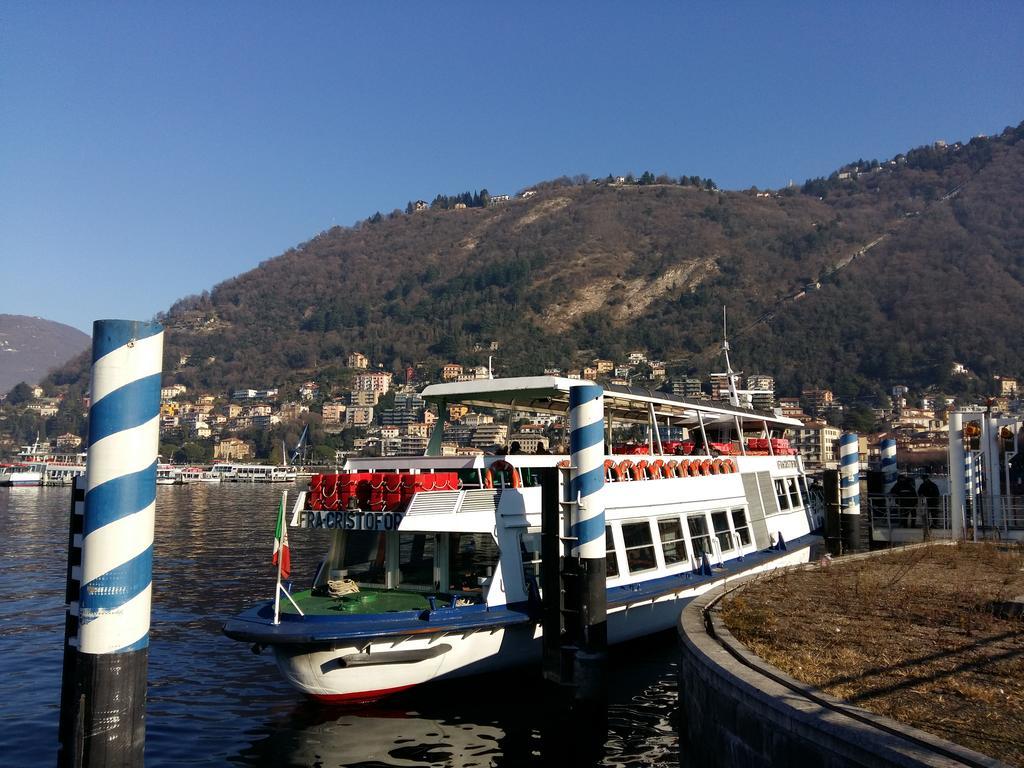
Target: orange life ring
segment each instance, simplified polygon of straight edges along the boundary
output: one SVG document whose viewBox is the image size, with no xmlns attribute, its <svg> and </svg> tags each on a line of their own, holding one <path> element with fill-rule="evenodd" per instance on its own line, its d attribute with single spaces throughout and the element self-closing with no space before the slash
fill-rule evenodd
<svg viewBox="0 0 1024 768">
<path fill-rule="evenodd" d="M 620 479 L 624 479 L 626 480 L 633 479 L 633 469 L 634 465 L 631 460 L 625 459 L 620 462 L 617 466 L 617 470 L 621 476 Z"/>
<path fill-rule="evenodd" d="M 710 474 L 711 463 L 711 459 L 705 459 L 699 462 L 698 471 L 701 476 L 706 476 Z"/>
<path fill-rule="evenodd" d="M 665 462 L 661 459 L 657 459 L 650 463 L 649 471 L 652 479 L 660 479 L 666 477 L 665 470 Z"/>
<path fill-rule="evenodd" d="M 687 473 L 689 477 L 694 477 L 699 476 L 700 472 L 700 461 L 698 460 L 692 459 L 687 461 Z"/>
<path fill-rule="evenodd" d="M 738 466 L 735 460 L 730 458 L 731 459 L 727 459 L 725 463 L 728 468 L 728 472 L 733 473 L 738 472 Z"/>
<path fill-rule="evenodd" d="M 665 473 L 665 477 L 670 478 L 678 477 L 678 468 L 679 462 L 673 459 L 665 463 L 663 467 Z"/>
<path fill-rule="evenodd" d="M 499 460 L 492 463 L 485 471 L 484 486 L 489 489 L 493 489 L 494 485 L 493 472 L 509 471 L 511 480 L 511 487 L 515 489 L 522 487 L 521 477 L 517 469 L 507 461 L 503 460 Z"/>
<path fill-rule="evenodd" d="M 617 463 L 611 459 L 606 459 L 604 463 L 605 475 L 605 479 L 608 481 L 623 481 L 623 474 Z"/>
<path fill-rule="evenodd" d="M 714 475 L 722 474 L 724 472 L 723 467 L 723 460 L 715 458 L 712 462 L 710 468 L 710 473 Z"/>
<path fill-rule="evenodd" d="M 555 464 L 557 468 L 569 468 L 571 465 L 570 460 L 564 459 Z"/>
<path fill-rule="evenodd" d="M 635 464 L 632 470 L 634 480 L 644 480 L 650 478 L 649 462 L 645 460 L 641 460 Z"/>
</svg>

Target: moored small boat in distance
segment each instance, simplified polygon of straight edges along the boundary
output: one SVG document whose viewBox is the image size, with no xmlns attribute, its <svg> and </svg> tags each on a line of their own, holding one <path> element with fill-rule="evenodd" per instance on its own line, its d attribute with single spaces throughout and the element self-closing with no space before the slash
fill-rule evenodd
<svg viewBox="0 0 1024 768">
<path fill-rule="evenodd" d="M 37 486 L 42 484 L 44 475 L 42 471 L 37 467 L 27 464 L 10 464 L 0 466 L 0 486 L 20 487 Z"/>
<path fill-rule="evenodd" d="M 156 476 L 156 485 L 174 485 L 181 484 L 180 470 L 175 466 L 168 464 L 158 464 Z"/>
<path fill-rule="evenodd" d="M 322 701 L 367 701 L 431 681 L 497 670 L 541 660 L 541 472 L 569 466 L 568 455 L 443 456 L 441 446 L 448 404 L 541 413 L 567 418 L 571 388 L 585 382 L 546 376 L 483 380 L 428 386 L 421 395 L 441 413 L 425 457 L 350 458 L 340 473 L 314 476 L 292 513 L 296 523 L 325 532 L 328 552 L 308 588 L 288 593 L 288 601 L 265 601 L 225 623 L 224 632 L 231 638 L 272 650 L 281 674 L 298 690 Z M 730 576 L 806 561 L 820 517 L 810 505 L 801 461 L 782 435 L 800 422 L 736 405 L 695 401 L 637 388 L 611 385 L 604 388 L 605 426 L 603 507 L 605 512 L 607 641 L 617 643 L 671 628 L 686 601 Z M 612 453 L 614 426 L 647 425 L 647 455 Z M 658 430 L 668 427 L 690 431 L 690 445 L 667 452 Z M 567 471 L 558 472 L 559 497 L 567 505 Z M 563 506 L 559 530 L 569 530 Z"/>
</svg>

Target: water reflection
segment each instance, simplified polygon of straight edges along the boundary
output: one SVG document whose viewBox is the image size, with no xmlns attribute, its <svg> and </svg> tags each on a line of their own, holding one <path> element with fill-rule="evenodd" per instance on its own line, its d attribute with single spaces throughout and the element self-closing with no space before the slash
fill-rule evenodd
<svg viewBox="0 0 1024 768">
<path fill-rule="evenodd" d="M 442 721 L 417 716 L 413 713 L 367 710 L 344 714 L 312 704 L 302 704 L 276 725 L 266 737 L 255 742 L 230 761 L 235 764 L 254 765 L 357 766 L 442 767 L 475 768 L 497 766 L 500 755 L 499 741 L 505 733 L 497 726 Z"/>
<path fill-rule="evenodd" d="M 332 708 L 305 702 L 262 727 L 269 733 L 232 758 L 233 763 L 255 766 L 265 764 L 335 766 L 504 766 L 547 765 L 568 768 L 591 766 L 677 766 L 678 752 L 675 724 L 675 666 L 667 660 L 674 652 L 674 639 L 665 635 L 613 651 L 607 703 L 597 708 L 568 708 L 557 690 L 530 671 L 442 683 L 358 709 Z M 625 657 L 647 659 L 636 664 Z"/>
<path fill-rule="evenodd" d="M 269 654 L 258 656 L 220 634 L 222 620 L 274 591 L 274 571 L 270 565 L 279 486 L 203 485 L 158 487 L 154 571 L 154 598 L 149 661 L 146 762 L 150 768 L 169 766 L 468 766 L 676 766 L 676 640 L 670 633 L 611 650 L 607 704 L 596 711 L 567 711 L 536 669 L 448 682 L 405 693 L 370 708 L 340 709 L 309 702 L 282 681 Z M 6 765 L 50 765 L 55 760 L 63 625 L 69 489 L 58 488 L 0 489 L 0 533 L 7 555 L 0 559 L 0 656 L 5 662 L 0 677 L 0 745 Z M 312 576 L 325 545 L 320 532 L 299 528 L 290 533 L 293 569 L 299 583 Z"/>
</svg>

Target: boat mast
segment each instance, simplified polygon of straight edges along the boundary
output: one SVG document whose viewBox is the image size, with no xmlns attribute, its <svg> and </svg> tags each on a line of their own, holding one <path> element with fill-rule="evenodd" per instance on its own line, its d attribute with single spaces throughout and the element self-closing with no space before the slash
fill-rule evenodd
<svg viewBox="0 0 1024 768">
<path fill-rule="evenodd" d="M 739 406 L 739 394 L 736 385 L 736 373 L 732 370 L 729 358 L 729 352 L 730 348 L 727 336 L 727 308 L 723 305 L 723 338 L 722 349 L 725 359 L 727 383 L 728 381 L 729 401 L 732 406 Z"/>
</svg>

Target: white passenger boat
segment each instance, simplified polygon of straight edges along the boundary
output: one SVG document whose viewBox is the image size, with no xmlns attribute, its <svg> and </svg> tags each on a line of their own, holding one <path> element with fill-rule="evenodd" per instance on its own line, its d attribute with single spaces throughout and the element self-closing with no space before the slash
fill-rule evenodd
<svg viewBox="0 0 1024 768">
<path fill-rule="evenodd" d="M 0 466 L 0 486 L 24 487 L 29 486 L 38 486 L 42 484 L 44 474 L 38 467 L 28 464 L 12 464 L 8 465 Z"/>
<path fill-rule="evenodd" d="M 231 471 L 223 479 L 232 482 L 281 483 L 290 483 L 296 480 L 296 472 L 294 468 L 287 466 L 234 464 Z"/>
<path fill-rule="evenodd" d="M 294 592 L 287 600 L 264 602 L 225 623 L 227 636 L 272 650 L 281 673 L 298 690 L 324 701 L 367 701 L 420 684 L 541 661 L 541 471 L 569 465 L 566 455 L 442 456 L 443 419 L 450 404 L 567 416 L 570 388 L 585 382 L 552 377 L 526 377 L 432 385 L 422 393 L 442 414 L 423 458 L 351 458 L 339 474 L 313 476 L 304 499 L 295 505 L 293 523 L 324 530 L 327 554 L 309 588 Z M 607 638 L 614 644 L 672 627 L 685 601 L 729 577 L 806 560 L 819 514 L 810 507 L 800 459 L 782 436 L 800 422 L 738 406 L 695 401 L 633 387 L 605 387 L 606 480 L 603 490 L 607 567 Z M 648 425 L 647 454 L 626 456 L 609 452 L 615 428 Z M 687 429 L 692 440 L 669 451 L 659 437 L 667 427 Z M 557 472 L 563 500 L 567 472 Z M 568 532 L 568 521 L 560 515 L 561 532 Z"/>
<path fill-rule="evenodd" d="M 86 453 L 53 450 L 48 442 L 41 442 L 38 438 L 33 444 L 23 446 L 17 455 L 17 460 L 23 467 L 23 474 L 17 485 L 44 485 L 51 486 L 70 485 L 75 477 L 84 475 L 86 467 Z M 38 473 L 38 479 L 33 483 L 31 473 Z M 0 484 L 4 484 L 4 473 L 0 471 Z"/>
<path fill-rule="evenodd" d="M 170 464 L 158 464 L 156 475 L 156 485 L 176 485 L 181 483 L 180 469 Z"/>
<path fill-rule="evenodd" d="M 208 483 L 218 483 L 222 481 L 220 474 L 201 467 L 188 467 L 180 470 L 179 475 L 180 483 L 185 484 Z"/>
</svg>

